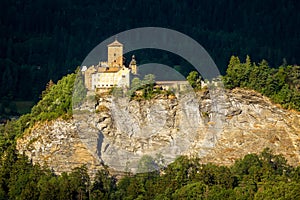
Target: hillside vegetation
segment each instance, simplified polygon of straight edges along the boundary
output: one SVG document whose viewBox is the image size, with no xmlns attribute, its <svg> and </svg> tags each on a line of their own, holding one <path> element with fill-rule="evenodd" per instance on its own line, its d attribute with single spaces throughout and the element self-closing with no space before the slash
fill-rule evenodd
<svg viewBox="0 0 300 200">
<path fill-rule="evenodd" d="M 227 69 L 226 74 L 223 78 L 224 83 L 227 88 L 232 89 L 236 87 L 249 88 L 261 93 L 271 99 L 275 103 L 281 104 L 284 108 L 291 109 L 300 110 L 300 66 L 283 65 L 276 69 L 269 67 L 267 61 L 263 60 L 258 64 L 252 63 L 249 56 L 247 56 L 245 63 L 242 63 L 238 57 L 232 55 Z"/>
<path fill-rule="evenodd" d="M 125 176 L 117 182 L 116 177 L 110 175 L 106 167 L 95 174 L 94 182 L 88 174 L 85 166 L 73 169 L 71 173 L 67 174 L 55 175 L 51 170 L 33 164 L 23 155 L 18 155 L 15 146 L 16 138 L 36 123 L 61 117 L 67 119 L 71 117 L 72 111 L 72 93 L 76 74 L 71 74 L 64 77 L 55 84 L 50 81 L 42 94 L 42 98 L 29 114 L 23 116 L 16 120 L 10 121 L 0 127 L 0 199 L 225 199 L 300 199 L 300 167 L 293 167 L 288 165 L 284 157 L 280 155 L 273 155 L 270 149 L 265 149 L 260 155 L 252 154 L 246 155 L 243 159 L 237 160 L 234 165 L 229 167 L 210 164 L 201 164 L 201 160 L 194 158 L 179 157 L 176 161 L 165 168 L 161 173 L 157 172 Z M 299 66 L 282 66 L 278 69 L 271 69 L 265 61 L 258 64 L 251 63 L 249 56 L 245 63 L 241 63 L 238 57 L 231 57 L 226 76 L 223 77 L 227 88 L 242 87 L 254 89 L 270 97 L 274 102 L 281 103 L 283 107 L 299 110 Z"/>
<path fill-rule="evenodd" d="M 49 170 L 33 164 L 25 157 L 21 155 L 17 155 L 14 148 L 10 148 L 5 154 L 1 156 L 0 181 L 0 199 L 108 199 L 155 199 L 159 200 L 164 199 L 274 199 L 300 199 L 300 167 L 292 167 L 286 164 L 286 160 L 281 155 L 274 155 L 266 148 L 260 155 L 250 154 L 239 160 L 232 167 L 218 166 L 211 164 L 201 164 L 201 160 L 197 159 L 189 159 L 185 157 L 180 157 L 173 163 L 164 169 L 162 175 L 158 172 L 151 172 L 142 174 L 138 174 L 133 176 L 129 174 L 121 179 L 117 182 L 116 177 L 109 174 L 107 168 L 96 172 L 93 182 L 87 173 L 86 167 L 84 166 L 73 169 L 71 173 L 64 173 L 60 175 L 55 175 Z"/>
<path fill-rule="evenodd" d="M 42 92 L 41 99 L 32 109 L 31 112 L 22 116 L 16 120 L 11 120 L 4 124 L 0 125 L 0 144 L 1 156 L 8 147 L 15 144 L 16 137 L 21 135 L 25 130 L 31 127 L 36 123 L 38 123 L 49 120 L 53 120 L 59 117 L 63 117 L 64 119 L 68 119 L 72 117 L 72 96 L 74 83 L 76 75 L 75 72 L 64 77 L 55 84 L 51 81 L 47 84 L 46 89 Z"/>
</svg>

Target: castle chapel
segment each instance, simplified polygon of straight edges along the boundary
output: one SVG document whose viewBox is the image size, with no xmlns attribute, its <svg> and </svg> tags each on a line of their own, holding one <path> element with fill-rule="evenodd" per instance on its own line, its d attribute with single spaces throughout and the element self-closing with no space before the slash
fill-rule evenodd
<svg viewBox="0 0 300 200">
<path fill-rule="evenodd" d="M 130 85 L 131 76 L 137 74 L 137 69 L 136 60 L 133 54 L 132 59 L 128 67 L 124 66 L 123 50 L 123 46 L 116 38 L 115 41 L 108 45 L 107 44 L 108 52 L 108 57 L 106 62 L 99 62 L 98 65 L 93 65 L 89 67 L 83 66 L 82 68 L 82 72 L 84 76 L 84 81 L 85 85 L 88 90 L 93 91 L 99 89 L 108 89 L 113 87 L 117 87 L 128 88 Z"/>
</svg>

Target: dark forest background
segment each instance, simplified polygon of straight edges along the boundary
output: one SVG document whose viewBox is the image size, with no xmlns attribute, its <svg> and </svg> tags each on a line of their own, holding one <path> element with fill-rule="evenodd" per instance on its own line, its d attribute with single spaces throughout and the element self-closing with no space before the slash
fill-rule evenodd
<svg viewBox="0 0 300 200">
<path fill-rule="evenodd" d="M 2 0 L 0 4 L 0 104 L 0 113 L 17 114 L 21 112 L 16 107 L 29 106 L 38 100 L 41 93 L 51 78 L 56 83 L 63 75 L 73 72 L 81 63 L 87 54 L 99 43 L 110 36 L 119 32 L 138 27 L 152 26 L 165 27 L 179 31 L 197 40 L 210 54 L 223 74 L 225 73 L 231 54 L 244 58 L 250 54 L 252 62 L 258 62 L 265 58 L 271 67 L 275 68 L 283 64 L 299 64 L 300 40 L 300 28 L 299 1 L 293 0 L 262 0 L 245 1 L 223 0 L 176 1 L 154 0 L 143 1 L 131 0 L 72 1 L 68 0 Z M 153 53 L 151 55 L 154 59 L 172 66 L 185 65 L 185 61 L 176 59 L 172 62 L 172 54 L 163 54 Z M 140 56 L 138 62 L 144 62 Z"/>
<path fill-rule="evenodd" d="M 129 173 L 117 182 L 116 177 L 110 175 L 107 167 L 99 171 L 92 177 L 88 175 L 86 166 L 81 166 L 59 176 L 55 174 L 49 169 L 35 165 L 23 155 L 17 154 L 16 139 L 38 122 L 59 118 L 70 118 L 72 111 L 72 101 L 71 97 L 76 76 L 74 72 L 89 52 L 99 43 L 110 36 L 129 29 L 147 26 L 165 27 L 179 31 L 197 40 L 209 53 L 216 63 L 223 75 L 224 84 L 227 88 L 244 87 L 253 89 L 271 98 L 273 102 L 281 104 L 284 108 L 300 110 L 300 69 L 299 65 L 300 39 L 300 0 L 255 0 L 249 1 L 215 0 L 184 1 L 178 0 L 169 1 L 159 0 L 138 1 L 128 0 L 77 1 L 63 0 L 0 0 L 0 7 L 0 171 L 0 199 L 155 199 L 299 199 L 300 189 L 300 166 L 289 166 L 281 155 L 274 155 L 268 148 L 258 155 L 250 154 L 239 160 L 229 167 L 210 164 L 201 164 L 201 160 L 180 157 L 173 163 L 163 168 L 163 175 L 156 171 L 149 173 L 133 175 Z M 186 62 L 169 53 L 155 51 L 137 52 L 138 64 L 154 61 L 180 69 L 183 74 L 187 75 L 191 69 Z M 9 120 L 2 125 L 2 119 L 27 112 L 17 120 Z M 148 163 L 154 164 L 149 157 Z M 40 99 L 39 103 L 29 110 Z"/>
</svg>

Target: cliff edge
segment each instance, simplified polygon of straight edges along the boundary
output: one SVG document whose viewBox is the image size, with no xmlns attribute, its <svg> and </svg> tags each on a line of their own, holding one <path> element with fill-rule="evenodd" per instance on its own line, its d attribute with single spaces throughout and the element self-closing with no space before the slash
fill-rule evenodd
<svg viewBox="0 0 300 200">
<path fill-rule="evenodd" d="M 90 101 L 82 105 L 80 109 L 73 112 L 73 119 L 66 121 L 59 119 L 38 124 L 26 132 L 17 142 L 17 148 L 20 153 L 24 153 L 35 163 L 48 166 L 57 173 L 67 172 L 75 167 L 86 164 L 91 174 L 105 164 L 118 171 L 123 171 L 125 166 L 134 169 L 141 155 L 162 156 L 166 164 L 172 161 L 176 156 L 181 155 L 199 156 L 204 163 L 213 163 L 223 165 L 230 165 L 236 160 L 250 153 L 258 153 L 268 146 L 276 154 L 282 154 L 291 165 L 300 165 L 300 116 L 298 112 L 285 110 L 271 103 L 269 99 L 254 91 L 239 89 L 226 91 L 222 97 L 212 101 L 212 96 L 209 92 L 204 90 L 196 94 L 195 97 L 187 96 L 180 98 L 172 98 L 168 96 L 158 96 L 150 100 L 128 101 L 121 99 L 114 100 L 111 96 L 100 98 L 96 102 Z"/>
</svg>

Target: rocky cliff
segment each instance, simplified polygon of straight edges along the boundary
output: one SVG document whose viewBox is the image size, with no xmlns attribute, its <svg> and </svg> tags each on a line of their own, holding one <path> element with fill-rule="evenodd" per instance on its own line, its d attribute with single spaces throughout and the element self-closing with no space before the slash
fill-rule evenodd
<svg viewBox="0 0 300 200">
<path fill-rule="evenodd" d="M 158 96 L 150 100 L 129 100 L 125 98 L 116 98 L 109 96 L 99 98 L 96 103 L 90 99 L 79 108 L 74 110 L 74 116 L 72 120 L 66 121 L 60 119 L 55 121 L 38 124 L 31 129 L 26 131 L 22 138 L 18 140 L 17 147 L 20 152 L 26 154 L 33 162 L 51 167 L 55 172 L 60 173 L 81 165 L 86 164 L 91 173 L 105 164 L 118 171 L 129 170 L 136 171 L 140 160 L 145 155 L 150 155 L 163 165 L 173 161 L 179 155 L 188 155 L 199 156 L 205 164 L 209 162 L 224 165 L 230 165 L 237 159 L 249 153 L 258 153 L 267 147 L 271 148 L 275 154 L 283 154 L 291 165 L 296 165 L 300 164 L 300 114 L 296 112 L 282 109 L 277 105 L 272 104 L 268 99 L 253 91 L 238 89 L 230 91 L 223 92 L 202 91 L 196 94 L 180 94 L 175 98 L 165 95 Z"/>
</svg>

